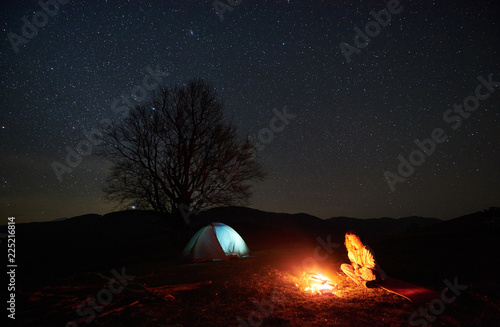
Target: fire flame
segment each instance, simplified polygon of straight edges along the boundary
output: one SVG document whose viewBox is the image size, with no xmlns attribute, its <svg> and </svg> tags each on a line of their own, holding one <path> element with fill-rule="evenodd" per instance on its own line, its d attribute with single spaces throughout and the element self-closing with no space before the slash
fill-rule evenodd
<svg viewBox="0 0 500 327">
<path fill-rule="evenodd" d="M 314 294 L 335 293 L 335 292 L 338 288 L 336 283 L 332 282 L 329 278 L 321 274 L 314 274 L 309 277 L 307 281 L 308 286 L 303 290 L 308 291 L 309 291 Z"/>
</svg>

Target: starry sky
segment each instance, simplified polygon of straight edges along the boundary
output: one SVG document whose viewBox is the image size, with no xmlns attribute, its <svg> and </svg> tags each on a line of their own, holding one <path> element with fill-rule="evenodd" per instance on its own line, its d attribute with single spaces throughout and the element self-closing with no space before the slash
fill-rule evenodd
<svg viewBox="0 0 500 327">
<path fill-rule="evenodd" d="M 500 205 L 500 82 L 499 56 L 500 8 L 495 1 L 384 1 L 280 1 L 220 0 L 218 12 L 211 1 L 89 1 L 61 1 L 57 8 L 49 5 L 46 12 L 36 1 L 11 0 L 0 3 L 1 42 L 0 125 L 0 217 L 16 216 L 18 222 L 44 221 L 90 213 L 103 214 L 115 210 L 114 204 L 105 202 L 100 190 L 110 165 L 95 155 L 96 148 L 89 149 L 85 133 L 97 127 L 103 119 L 121 119 L 111 106 L 123 95 L 134 103 L 140 103 L 141 93 L 130 96 L 152 71 L 163 85 L 182 84 L 197 76 L 214 85 L 224 103 L 227 119 L 237 125 L 241 137 L 252 135 L 262 144 L 258 156 L 268 174 L 267 180 L 257 184 L 249 205 L 260 210 L 293 213 L 304 212 L 323 218 L 346 216 L 362 218 L 418 215 L 446 219 Z M 272 118 L 276 125 L 285 127 L 270 135 L 263 132 L 270 129 Z M 71 168 L 65 157 L 79 148 L 81 160 L 70 158 Z M 66 169 L 59 179 L 53 168 L 55 164 Z M 427 154 L 420 150 L 415 140 L 427 145 Z"/>
</svg>

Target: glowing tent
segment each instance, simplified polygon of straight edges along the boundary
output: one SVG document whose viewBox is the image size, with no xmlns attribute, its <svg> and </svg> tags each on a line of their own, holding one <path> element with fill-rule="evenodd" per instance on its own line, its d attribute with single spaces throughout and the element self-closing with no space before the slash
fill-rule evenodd
<svg viewBox="0 0 500 327">
<path fill-rule="evenodd" d="M 222 223 L 214 222 L 200 229 L 191 239 L 183 251 L 183 257 L 192 259 L 194 261 L 219 260 L 226 260 L 233 257 L 243 257 L 248 256 L 249 250 L 246 244 L 239 234 L 232 228 Z"/>
</svg>

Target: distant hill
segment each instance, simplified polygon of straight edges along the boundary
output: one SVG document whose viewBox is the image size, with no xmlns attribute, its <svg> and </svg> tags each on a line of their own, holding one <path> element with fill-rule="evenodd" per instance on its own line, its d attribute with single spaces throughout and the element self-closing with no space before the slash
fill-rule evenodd
<svg viewBox="0 0 500 327">
<path fill-rule="evenodd" d="M 269 244 L 274 243 L 313 240 L 319 236 L 325 237 L 329 235 L 336 240 L 342 240 L 345 232 L 352 229 L 357 231 L 366 239 L 370 239 L 415 230 L 443 222 L 435 218 L 409 217 L 396 219 L 390 218 L 382 218 L 362 219 L 342 217 L 336 217 L 324 220 L 304 213 L 297 214 L 275 213 L 265 212 L 244 207 L 221 207 L 205 211 L 196 216 L 191 216 L 191 233 L 211 222 L 216 221 L 228 224 L 237 230 L 247 242 L 255 240 L 257 247 L 259 241 Z"/>
<path fill-rule="evenodd" d="M 341 217 L 330 218 L 327 222 L 330 228 L 338 229 L 344 231 L 351 229 L 355 230 L 362 235 L 368 238 L 374 238 L 383 236 L 387 236 L 403 232 L 413 231 L 425 227 L 434 225 L 443 221 L 436 218 L 428 218 L 413 216 L 409 217 L 405 217 L 397 219 L 391 218 L 385 218 L 360 219 Z"/>
<path fill-rule="evenodd" d="M 438 279 L 444 275 L 450 278 L 460 273 L 460 279 L 470 279 L 477 274 L 477 265 L 487 267 L 480 272 L 485 280 L 498 280 L 496 271 L 488 268 L 500 265 L 500 259 L 497 252 L 500 247 L 500 211 L 494 207 L 487 210 L 466 215 L 450 220 L 417 229 L 379 238 L 372 243 L 373 247 L 376 251 L 378 260 L 385 266 L 392 266 L 390 273 L 396 276 L 404 276 L 407 280 L 416 282 L 428 279 L 429 285 L 443 282 Z M 418 270 L 407 264 L 392 265 L 394 261 L 404 263 L 412 260 L 413 265 L 419 267 Z M 495 291 L 500 297 L 500 291 L 497 287 Z M 436 274 L 439 270 L 440 274 Z"/>
<path fill-rule="evenodd" d="M 16 258 L 18 266 L 24 268 L 19 270 L 19 274 L 27 273 L 25 280 L 51 278 L 57 278 L 58 274 L 64 274 L 78 271 L 95 269 L 95 267 L 122 264 L 132 260 L 141 260 L 149 255 L 162 251 L 167 252 L 170 248 L 172 252 L 179 251 L 172 246 L 180 241 L 175 235 L 174 231 L 168 223 L 163 215 L 150 211 L 134 211 L 117 212 L 104 215 L 88 214 L 67 219 L 47 222 L 22 223 L 16 224 Z M 6 230 L 6 226 L 0 226 L 0 232 Z M 33 270 L 38 273 L 32 275 Z"/>
</svg>

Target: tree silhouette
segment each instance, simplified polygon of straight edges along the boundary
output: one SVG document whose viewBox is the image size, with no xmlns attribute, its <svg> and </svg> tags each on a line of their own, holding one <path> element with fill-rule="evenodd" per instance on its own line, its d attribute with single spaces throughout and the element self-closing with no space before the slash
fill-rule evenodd
<svg viewBox="0 0 500 327">
<path fill-rule="evenodd" d="M 183 215 L 186 222 L 186 212 L 195 211 L 209 206 L 243 204 L 249 199 L 253 180 L 263 180 L 265 174 L 260 164 L 255 160 L 255 145 L 248 138 L 242 141 L 238 140 L 235 126 L 225 121 L 223 114 L 223 105 L 214 89 L 199 78 L 182 87 L 166 87 L 157 92 L 150 101 L 131 110 L 128 116 L 103 128 L 102 135 L 103 152 L 113 164 L 103 190 L 107 199 L 123 206 L 135 205 L 139 208 L 150 209 L 170 214 L 178 218 Z"/>
</svg>

